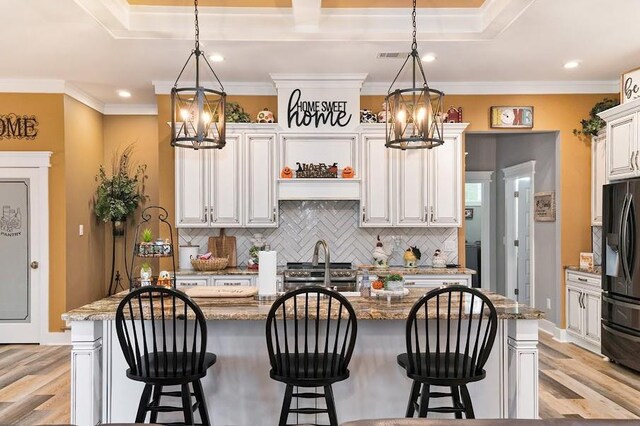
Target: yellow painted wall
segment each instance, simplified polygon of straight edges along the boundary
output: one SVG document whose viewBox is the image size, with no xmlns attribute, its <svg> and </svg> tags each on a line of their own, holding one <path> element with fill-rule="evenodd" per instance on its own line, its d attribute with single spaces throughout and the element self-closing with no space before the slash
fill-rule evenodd
<svg viewBox="0 0 640 426">
<path fill-rule="evenodd" d="M 104 150 L 103 155 L 105 167 L 110 170 L 114 155 L 118 152 L 122 152 L 128 145 L 134 144 L 133 163 L 138 164 L 146 164 L 148 177 L 144 186 L 144 193 L 149 197 L 142 206 L 159 205 L 159 195 L 158 186 L 161 179 L 158 162 L 159 157 L 158 140 L 158 116 L 150 116 L 108 115 L 104 117 Z M 127 289 L 129 284 L 126 277 L 124 262 L 124 255 L 129 263 L 131 260 L 131 251 L 137 223 L 139 224 L 141 209 L 127 223 L 127 252 L 124 254 L 124 242 L 122 237 L 118 237 L 116 248 L 116 270 L 119 270 L 123 278 L 122 284 Z M 111 224 L 107 224 L 104 228 L 104 282 L 106 291 L 109 285 L 112 257 L 112 243 L 113 239 Z M 155 236 L 157 232 L 157 221 L 153 221 L 151 228 Z"/>
<path fill-rule="evenodd" d="M 66 217 L 65 180 L 64 168 L 65 164 L 64 141 L 64 97 L 60 94 L 26 94 L 0 93 L 0 114 L 14 113 L 18 114 L 35 115 L 38 121 L 38 137 L 34 140 L 0 140 L 0 151 L 52 151 L 51 166 L 49 173 L 49 226 L 50 230 L 49 243 L 50 254 L 49 293 L 49 330 L 58 332 L 64 325 L 60 318 L 66 307 L 66 259 L 65 240 L 66 228 L 65 221 Z"/>
<path fill-rule="evenodd" d="M 66 95 L 64 99 L 65 159 L 66 216 L 66 309 L 70 310 L 100 299 L 105 296 L 103 275 L 104 265 L 104 234 L 103 227 L 94 214 L 95 176 L 99 167 L 103 160 L 103 118 L 102 114 Z M 79 236 L 79 224 L 84 226 L 84 236 Z"/>
</svg>

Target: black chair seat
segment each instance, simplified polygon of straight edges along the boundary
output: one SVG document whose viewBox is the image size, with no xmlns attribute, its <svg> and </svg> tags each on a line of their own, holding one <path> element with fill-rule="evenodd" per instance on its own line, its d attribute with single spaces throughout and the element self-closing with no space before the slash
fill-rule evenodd
<svg viewBox="0 0 640 426">
<path fill-rule="evenodd" d="M 303 383 L 313 386 L 321 386 L 330 384 L 344 380 L 349 377 L 349 370 L 343 367 L 345 362 L 344 357 L 339 355 L 318 353 L 318 355 L 312 354 L 306 357 L 301 354 L 282 355 L 282 361 L 280 361 L 276 355 L 277 363 L 277 369 L 271 369 L 271 377 L 275 380 L 287 383 L 296 384 L 299 386 Z M 279 371 L 284 374 L 278 374 L 274 371 Z"/>
<path fill-rule="evenodd" d="M 470 368 L 471 362 L 471 357 L 462 355 L 458 355 L 457 372 L 456 370 L 455 353 L 443 354 L 439 354 L 439 362 L 436 362 L 436 354 L 431 352 L 428 358 L 426 353 L 421 353 L 418 358 L 414 353 L 414 369 L 417 369 L 417 365 L 421 365 L 422 369 L 420 372 L 408 373 L 408 377 L 421 382 L 426 382 L 435 385 L 449 386 L 457 382 L 468 383 L 483 380 L 486 376 L 485 370 L 481 370 L 479 375 Z M 397 362 L 403 368 L 408 371 L 410 369 L 409 362 L 409 356 L 406 352 L 397 356 Z M 463 371 L 466 362 L 467 368 Z"/>
<path fill-rule="evenodd" d="M 215 354 L 207 352 L 204 355 L 204 371 L 198 372 L 198 365 L 194 371 L 192 362 L 193 356 L 190 352 L 186 353 L 158 352 L 157 357 L 153 354 L 149 354 L 149 372 L 146 371 L 146 355 L 141 358 L 141 375 L 131 374 L 130 369 L 127 370 L 127 377 L 133 380 L 148 382 L 153 379 L 154 382 L 166 384 L 174 383 L 178 384 L 190 382 L 196 379 L 204 377 L 208 369 L 216 363 L 217 357 Z M 195 354 L 196 365 L 200 354 Z M 165 365 L 167 369 L 165 372 Z"/>
</svg>

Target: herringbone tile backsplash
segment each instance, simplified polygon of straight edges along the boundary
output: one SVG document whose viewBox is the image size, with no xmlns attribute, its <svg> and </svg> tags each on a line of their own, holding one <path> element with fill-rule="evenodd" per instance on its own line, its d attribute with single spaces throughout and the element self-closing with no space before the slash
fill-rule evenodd
<svg viewBox="0 0 640 426">
<path fill-rule="evenodd" d="M 310 261 L 316 241 L 324 238 L 329 244 L 332 262 L 350 262 L 354 264 L 368 264 L 372 263 L 371 254 L 376 242 L 376 238 L 379 234 L 388 251 L 394 247 L 394 236 L 400 239 L 400 247 L 395 250 L 390 260 L 391 265 L 402 265 L 402 252 L 409 246 L 416 246 L 422 251 L 423 255 L 420 265 L 431 265 L 431 257 L 436 249 L 441 249 L 447 256 L 448 262 L 457 263 L 458 256 L 457 249 L 457 228 L 359 228 L 358 223 L 358 201 L 282 201 L 279 206 L 280 214 L 280 227 L 271 229 L 226 229 L 226 235 L 235 236 L 237 245 L 238 265 L 246 265 L 249 257 L 250 239 L 256 233 L 263 234 L 271 248 L 278 252 L 278 264 L 283 265 L 289 262 Z M 206 252 L 208 237 L 218 235 L 218 229 L 179 229 L 179 244 L 191 243 L 200 246 L 201 253 Z M 445 242 L 456 250 L 445 253 Z"/>
<path fill-rule="evenodd" d="M 603 234 L 602 227 L 598 226 L 592 226 L 592 247 L 594 258 L 594 265 L 601 265 L 602 259 L 601 253 L 602 235 Z"/>
</svg>

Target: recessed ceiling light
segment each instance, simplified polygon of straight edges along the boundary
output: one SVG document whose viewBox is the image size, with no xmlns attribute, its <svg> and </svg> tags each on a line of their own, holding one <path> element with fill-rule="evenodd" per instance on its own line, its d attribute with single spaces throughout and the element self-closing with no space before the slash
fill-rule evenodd
<svg viewBox="0 0 640 426">
<path fill-rule="evenodd" d="M 436 60 L 436 55 L 432 53 L 428 53 L 424 55 L 421 58 L 423 62 L 432 62 Z"/>
<path fill-rule="evenodd" d="M 213 62 L 222 62 L 224 61 L 224 57 L 220 54 L 213 54 L 209 56 L 209 60 Z"/>
<path fill-rule="evenodd" d="M 130 98 L 132 96 L 130 92 L 126 90 L 118 90 L 118 95 L 123 98 Z"/>
<path fill-rule="evenodd" d="M 567 69 L 572 69 L 576 68 L 580 65 L 580 61 L 575 60 L 564 63 L 564 68 Z"/>
</svg>

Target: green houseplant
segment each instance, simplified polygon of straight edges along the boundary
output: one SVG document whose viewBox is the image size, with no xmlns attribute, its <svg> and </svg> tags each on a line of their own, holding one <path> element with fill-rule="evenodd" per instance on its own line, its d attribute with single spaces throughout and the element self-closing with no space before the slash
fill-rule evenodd
<svg viewBox="0 0 640 426">
<path fill-rule="evenodd" d="M 104 165 L 100 166 L 96 179 L 98 185 L 96 192 L 94 209 L 97 217 L 105 223 L 111 221 L 114 227 L 114 235 L 122 235 L 124 231 L 124 222 L 138 207 L 146 198 L 144 194 L 144 183 L 147 177 L 146 172 L 147 164 L 133 164 L 131 156 L 134 148 L 133 144 L 128 146 L 121 152 L 115 152 L 112 163 L 112 175 L 108 177 Z"/>
<path fill-rule="evenodd" d="M 574 129 L 573 134 L 577 136 L 582 135 L 587 136 L 585 137 L 597 136 L 598 132 L 606 125 L 605 121 L 596 114 L 616 106 L 619 105 L 619 101 L 614 99 L 606 98 L 594 105 L 589 114 L 589 119 L 584 119 L 580 121 L 582 129 Z"/>
</svg>

